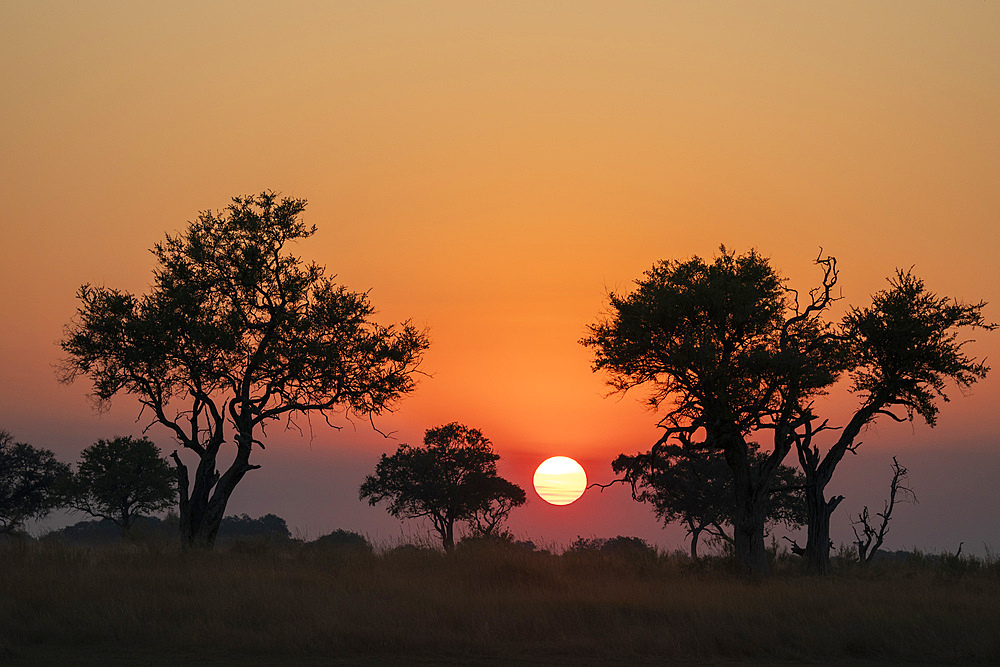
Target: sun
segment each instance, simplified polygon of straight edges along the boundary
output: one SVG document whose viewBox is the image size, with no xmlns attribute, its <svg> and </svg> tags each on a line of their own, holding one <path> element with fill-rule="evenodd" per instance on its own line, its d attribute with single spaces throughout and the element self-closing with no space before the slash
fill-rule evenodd
<svg viewBox="0 0 1000 667">
<path fill-rule="evenodd" d="M 584 469 L 578 462 L 571 458 L 563 456 L 555 456 L 547 459 L 540 464 L 534 473 L 533 486 L 540 497 L 547 502 L 554 505 L 567 505 L 575 501 L 583 494 L 587 484 L 587 478 Z"/>
</svg>

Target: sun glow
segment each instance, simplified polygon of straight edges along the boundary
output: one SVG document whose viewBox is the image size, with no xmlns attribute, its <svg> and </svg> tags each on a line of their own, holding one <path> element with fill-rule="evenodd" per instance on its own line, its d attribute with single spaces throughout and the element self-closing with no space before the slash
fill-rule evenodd
<svg viewBox="0 0 1000 667">
<path fill-rule="evenodd" d="M 587 478 L 584 469 L 578 462 L 571 458 L 563 456 L 555 456 L 547 459 L 540 464 L 534 473 L 533 486 L 540 497 L 547 502 L 554 505 L 567 505 L 578 499 L 583 493 L 587 484 Z"/>
</svg>

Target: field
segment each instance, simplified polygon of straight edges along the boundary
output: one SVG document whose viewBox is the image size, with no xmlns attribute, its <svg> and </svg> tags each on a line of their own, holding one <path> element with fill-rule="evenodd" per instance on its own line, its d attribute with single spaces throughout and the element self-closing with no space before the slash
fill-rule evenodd
<svg viewBox="0 0 1000 667">
<path fill-rule="evenodd" d="M 138 545 L 92 548 L 28 542 L 0 547 L 0 663 L 23 664 L 378 664 L 637 664 L 742 662 L 780 664 L 1000 663 L 1000 566 L 993 560 L 920 558 L 864 570 L 847 566 L 825 579 L 802 575 L 788 557 L 776 560 L 774 576 L 760 583 L 743 582 L 720 560 L 693 561 L 679 554 L 546 553 L 507 545 L 471 545 L 447 556 L 429 549 L 402 548 L 370 553 L 297 544 L 239 543 L 208 553 L 183 553 L 173 547 Z"/>
</svg>

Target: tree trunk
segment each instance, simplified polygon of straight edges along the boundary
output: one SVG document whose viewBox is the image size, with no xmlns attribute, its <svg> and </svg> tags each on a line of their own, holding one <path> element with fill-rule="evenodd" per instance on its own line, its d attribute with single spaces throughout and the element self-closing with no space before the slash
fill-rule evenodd
<svg viewBox="0 0 1000 667">
<path fill-rule="evenodd" d="M 189 489 L 188 471 L 174 451 L 173 457 L 178 470 L 179 514 L 179 523 L 182 548 L 198 548 L 211 549 L 214 545 L 229 500 L 237 484 L 248 471 L 260 467 L 249 464 L 251 436 L 239 433 L 236 438 L 238 449 L 236 459 L 221 478 L 216 468 L 218 445 L 207 447 L 202 454 L 195 474 L 194 485 Z"/>
<path fill-rule="evenodd" d="M 768 571 L 767 557 L 764 539 L 764 532 L 767 494 L 753 484 L 749 465 L 734 466 L 734 488 L 736 503 L 733 531 L 733 543 L 737 565 L 741 573 L 751 578 L 756 578 L 766 575 Z"/>
<path fill-rule="evenodd" d="M 831 572 L 830 549 L 830 517 L 844 497 L 836 496 L 827 501 L 825 497 L 825 488 L 831 480 L 836 467 L 853 445 L 862 427 L 870 422 L 877 412 L 887 401 L 886 396 L 880 395 L 872 398 L 856 411 L 836 442 L 821 459 L 818 448 L 812 445 L 812 430 L 808 431 L 806 437 L 797 441 L 796 446 L 800 464 L 806 477 L 807 531 L 807 542 L 804 552 L 808 568 L 816 574 L 827 574 Z"/>
<path fill-rule="evenodd" d="M 807 541 L 804 554 L 809 570 L 817 574 L 825 575 L 831 573 L 830 546 L 830 519 L 833 512 L 842 500 L 844 496 L 836 496 L 827 501 L 824 496 L 825 484 L 816 483 L 807 485 L 806 491 L 807 513 Z"/>
<path fill-rule="evenodd" d="M 742 574 L 753 578 L 757 578 L 768 574 L 768 567 L 764 536 L 765 511 L 762 503 L 741 503 L 734 527 L 734 547 L 737 564 Z"/>
<path fill-rule="evenodd" d="M 446 552 L 451 552 L 454 548 L 454 521 L 450 519 L 445 522 L 445 532 L 442 534 L 443 546 Z"/>
<path fill-rule="evenodd" d="M 183 548 L 212 548 L 221 520 L 220 515 L 217 524 L 213 527 L 208 517 L 210 504 L 209 499 L 212 488 L 216 486 L 219 477 L 215 467 L 216 459 L 215 453 L 207 452 L 202 457 L 196 469 L 194 483 L 186 503 L 182 500 L 180 507 L 181 542 Z"/>
<path fill-rule="evenodd" d="M 693 525 L 689 524 L 691 536 L 690 554 L 692 559 L 698 559 L 698 544 L 700 535 L 704 528 L 703 526 L 698 526 L 696 529 Z"/>
<path fill-rule="evenodd" d="M 122 519 L 118 525 L 120 531 L 120 535 L 123 540 L 128 538 L 131 527 L 132 519 L 128 506 L 122 505 L 119 511 L 119 515 Z"/>
</svg>

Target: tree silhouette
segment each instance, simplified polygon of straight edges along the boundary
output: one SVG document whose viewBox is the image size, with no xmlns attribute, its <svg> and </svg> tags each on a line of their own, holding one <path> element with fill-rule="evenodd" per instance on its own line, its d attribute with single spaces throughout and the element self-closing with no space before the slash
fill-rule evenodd
<svg viewBox="0 0 1000 667">
<path fill-rule="evenodd" d="M 834 429 L 815 415 L 810 406 L 799 406 L 801 426 L 795 436 L 798 456 L 807 480 L 808 533 L 805 555 L 813 571 L 825 573 L 830 571 L 830 516 L 844 496 L 825 497 L 825 490 L 837 466 L 847 452 L 857 452 L 859 434 L 883 415 L 897 422 L 912 421 L 917 414 L 930 426 L 935 426 L 939 400 L 949 401 L 945 388 L 949 382 L 965 389 L 986 376 L 989 367 L 962 351 L 967 341 L 959 338 L 965 331 L 980 328 L 993 331 L 997 325 L 985 321 L 981 313 L 986 303 L 965 304 L 931 293 L 911 271 L 899 271 L 889 282 L 889 288 L 875 294 L 869 308 L 852 308 L 843 319 L 841 331 L 851 357 L 849 372 L 852 392 L 862 400 L 843 429 Z M 823 455 L 816 437 L 826 431 L 840 431 Z"/>
<path fill-rule="evenodd" d="M 898 498 L 898 502 L 917 502 L 915 494 L 906 484 L 908 470 L 899 464 L 895 456 L 893 458 L 892 468 L 893 474 L 890 484 L 889 498 L 884 502 L 883 511 L 875 513 L 879 520 L 877 527 L 874 518 L 870 515 L 868 506 L 864 506 L 862 511 L 852 522 L 852 527 L 858 552 L 858 557 L 861 567 L 869 564 L 881 547 L 889 530 L 889 524 Z M 860 526 L 861 532 L 857 532 Z"/>
<path fill-rule="evenodd" d="M 810 291 L 806 303 L 755 250 L 739 256 L 724 249 L 711 265 L 696 257 L 686 262 L 661 262 L 648 272 L 629 296 L 610 295 L 610 313 L 593 325 L 582 343 L 595 349 L 594 369 L 608 371 L 612 387 L 622 392 L 642 384 L 652 388 L 651 406 L 667 410 L 660 423 L 665 432 L 652 451 L 673 442 L 687 450 L 705 450 L 723 455 L 732 473 L 735 508 L 732 515 L 735 556 L 745 572 L 754 575 L 767 571 L 763 535 L 768 501 L 782 461 L 794 445 L 805 477 L 808 539 L 804 554 L 815 572 L 829 572 L 829 518 L 842 496 L 825 499 L 825 489 L 845 452 L 856 450 L 859 432 L 884 415 L 901 422 L 919 415 L 933 427 L 939 399 L 948 400 L 944 390 L 949 381 L 966 388 L 986 375 L 987 366 L 962 352 L 961 332 L 977 328 L 995 329 L 982 318 L 983 302 L 967 305 L 931 294 L 911 272 L 897 272 L 888 289 L 874 295 L 871 307 L 851 309 L 837 327 L 821 318 L 833 303 L 838 271 L 835 259 L 821 256 L 815 261 L 824 273 L 820 285 Z M 845 427 L 835 428 L 814 413 L 814 399 L 846 373 L 861 403 Z M 762 459 L 753 459 L 748 436 L 771 432 L 771 451 Z M 826 432 L 838 434 L 822 457 L 817 437 Z"/>
<path fill-rule="evenodd" d="M 112 520 L 123 536 L 127 536 L 136 518 L 144 514 L 153 513 L 171 507 L 176 497 L 176 471 L 166 460 L 160 457 L 160 450 L 146 437 L 136 439 L 126 436 L 98 442 L 83 450 L 77 472 L 72 476 L 67 495 L 67 504 L 74 509 L 98 518 Z"/>
<path fill-rule="evenodd" d="M 232 492 L 248 472 L 260 467 L 249 462 L 266 423 L 281 420 L 293 424 L 297 415 L 318 413 L 328 420 L 331 413 L 341 411 L 370 417 L 390 408 L 415 386 L 412 376 L 427 345 L 426 336 L 409 324 L 385 327 L 371 322 L 373 310 L 366 293 L 352 292 L 334 282 L 319 265 L 305 263 L 287 251 L 287 246 L 316 232 L 298 218 L 307 202 L 268 193 L 234 198 L 225 212 L 204 212 L 181 233 L 153 246 L 157 263 L 150 292 L 142 297 L 111 288 L 84 285 L 77 294 L 82 303 L 62 342 L 65 358 L 61 375 L 66 383 L 84 375 L 93 382 L 93 396 L 101 409 L 118 393 L 132 394 L 198 461 L 192 478 L 177 452 L 172 453 L 178 476 L 181 533 L 183 544 L 212 546 Z M 227 441 L 236 445 L 232 463 L 220 475 L 216 462 Z"/>
<path fill-rule="evenodd" d="M 703 533 L 732 544 L 731 526 L 735 504 L 731 472 L 724 458 L 704 449 L 685 449 L 677 445 L 666 445 L 645 453 L 633 455 L 621 455 L 612 462 L 613 471 L 631 486 L 633 497 L 637 501 L 651 504 L 657 517 L 667 523 L 679 522 L 684 526 L 690 539 L 690 555 L 697 559 L 699 538 Z M 804 477 L 793 468 L 782 464 L 778 469 L 766 517 L 767 524 L 783 524 L 790 527 L 804 524 L 806 520 L 804 496 Z M 755 443 L 747 443 L 754 466 L 760 466 L 766 457 Z"/>
<path fill-rule="evenodd" d="M 594 370 L 607 372 L 611 386 L 622 392 L 641 385 L 651 389 L 650 406 L 666 411 L 659 423 L 665 432 L 652 451 L 672 442 L 688 450 L 703 449 L 724 457 L 733 477 L 733 539 L 736 558 L 745 573 L 755 576 L 767 571 L 764 531 L 769 501 L 780 465 L 793 446 L 792 434 L 797 426 L 796 406 L 825 391 L 837 378 L 843 362 L 836 339 L 818 316 L 831 302 L 836 273 L 832 259 L 818 258 L 824 277 L 804 307 L 790 297 L 781 276 L 755 250 L 739 256 L 723 248 L 711 264 L 695 256 L 690 261 L 660 261 L 638 281 L 635 292 L 622 296 L 610 293 L 610 312 L 595 323 L 581 343 L 595 350 Z M 773 448 L 764 458 L 754 460 L 748 437 L 751 433 L 772 431 Z"/>
<path fill-rule="evenodd" d="M 329 533 L 318 538 L 311 543 L 314 547 L 319 547 L 357 553 L 370 554 L 373 552 L 373 547 L 366 537 L 356 532 L 342 529 L 337 529 Z"/>
<path fill-rule="evenodd" d="M 11 534 L 24 529 L 26 521 L 43 518 L 52 510 L 63 505 L 62 488 L 70 471 L 69 466 L 57 460 L 51 451 L 34 447 L 26 443 L 15 442 L 13 436 L 5 430 L 0 429 L 0 533 Z"/>
<path fill-rule="evenodd" d="M 454 423 L 426 430 L 423 448 L 401 444 L 394 455 L 382 455 L 373 475 L 366 476 L 358 495 L 373 505 L 386 499 L 389 503 L 388 512 L 398 518 L 429 517 L 446 551 L 454 549 L 454 524 L 459 521 L 468 522 L 474 534 L 481 536 L 495 534 L 513 508 L 524 504 L 527 495 L 520 487 L 497 475 L 496 465 L 499 455 L 493 452 L 490 441 L 478 430 Z"/>
<path fill-rule="evenodd" d="M 257 518 L 253 518 L 244 513 L 240 515 L 226 516 L 222 521 L 219 532 L 219 541 L 234 541 L 244 539 L 267 538 L 281 540 L 291 539 L 291 533 L 284 519 L 272 513 L 269 513 Z"/>
</svg>

